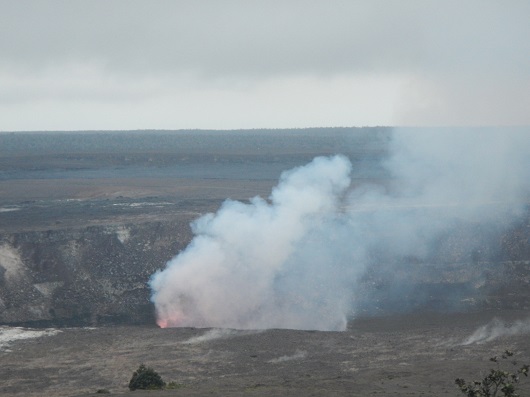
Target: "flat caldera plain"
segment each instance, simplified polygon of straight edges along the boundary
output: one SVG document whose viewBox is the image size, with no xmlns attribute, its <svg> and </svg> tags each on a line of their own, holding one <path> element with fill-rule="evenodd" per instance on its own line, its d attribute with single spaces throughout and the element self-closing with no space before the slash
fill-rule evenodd
<svg viewBox="0 0 530 397">
<path fill-rule="evenodd" d="M 174 328 L 160 329 L 156 325 L 83 328 L 64 328 L 50 336 L 14 341 L 1 347 L 0 392 L 1 396 L 83 396 L 100 395 L 101 391 L 134 396 L 200 396 L 211 395 L 234 396 L 389 396 L 455 396 L 460 394 L 454 382 L 455 378 L 482 379 L 490 368 L 498 366 L 488 358 L 501 355 L 507 348 L 515 353 L 514 359 L 521 364 L 530 362 L 530 339 L 524 334 L 505 335 L 491 340 L 466 344 L 478 328 L 488 324 L 495 318 L 501 318 L 507 326 L 528 317 L 529 313 L 524 311 L 505 311 L 458 314 L 415 314 L 354 319 L 343 332 L 331 332 L 275 329 L 267 330 L 249 330 Z M 167 382 L 175 382 L 177 389 L 158 391 L 128 391 L 128 384 L 133 372 L 142 363 L 153 368 Z M 530 392 L 523 376 L 520 395 Z M 511 364 L 500 359 L 502 368 L 513 369 Z"/>
</svg>

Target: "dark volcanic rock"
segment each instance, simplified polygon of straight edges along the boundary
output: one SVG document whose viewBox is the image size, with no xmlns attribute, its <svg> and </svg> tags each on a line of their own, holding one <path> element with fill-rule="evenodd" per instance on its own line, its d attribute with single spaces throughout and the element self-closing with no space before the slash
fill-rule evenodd
<svg viewBox="0 0 530 397">
<path fill-rule="evenodd" d="M 69 324 L 93 324 L 123 322 L 131 323 L 153 321 L 153 309 L 149 299 L 148 279 L 190 241 L 189 218 L 181 221 L 161 221 L 132 224 L 93 226 L 76 229 L 62 229 L 16 233 L 0 235 L 0 322 L 6 324 L 62 325 Z"/>
</svg>

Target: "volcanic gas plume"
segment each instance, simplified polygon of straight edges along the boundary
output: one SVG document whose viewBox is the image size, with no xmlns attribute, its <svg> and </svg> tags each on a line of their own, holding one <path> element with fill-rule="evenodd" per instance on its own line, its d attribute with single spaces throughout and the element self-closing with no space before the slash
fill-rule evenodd
<svg viewBox="0 0 530 397">
<path fill-rule="evenodd" d="M 521 214 L 527 202 L 530 171 L 530 139 L 527 131 L 495 131 L 435 130 L 431 131 L 396 129 L 389 144 L 389 155 L 384 164 L 390 178 L 387 184 L 351 184 L 350 175 L 353 166 L 346 156 L 318 157 L 307 165 L 284 172 L 268 199 L 256 197 L 245 203 L 227 200 L 215 214 L 207 214 L 193 222 L 192 229 L 195 236 L 187 248 L 169 262 L 165 269 L 154 274 L 150 282 L 159 325 L 163 327 L 186 326 L 249 329 L 282 328 L 328 330 L 344 330 L 348 319 L 355 315 L 358 286 L 364 273 L 376 265 L 392 274 L 395 258 L 411 258 L 428 262 L 439 248 L 438 240 L 467 225 L 480 225 L 481 230 L 502 230 Z M 471 254 L 475 248 L 471 242 L 461 257 Z"/>
</svg>

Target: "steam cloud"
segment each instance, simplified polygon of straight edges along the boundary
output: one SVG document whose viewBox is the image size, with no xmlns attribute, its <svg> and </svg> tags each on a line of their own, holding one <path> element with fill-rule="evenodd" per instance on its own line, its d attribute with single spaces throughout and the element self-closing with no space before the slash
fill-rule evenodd
<svg viewBox="0 0 530 397">
<path fill-rule="evenodd" d="M 243 335 L 247 335 L 261 331 L 240 331 L 232 329 L 215 329 L 208 330 L 205 334 L 193 337 L 181 343 L 186 344 L 198 344 L 217 340 L 222 339 L 226 339 Z"/>
<path fill-rule="evenodd" d="M 530 333 L 530 319 L 524 320 L 519 320 L 510 325 L 499 319 L 494 319 L 489 323 L 480 327 L 461 344 L 466 345 L 477 343 L 483 343 L 491 341 L 500 337 L 512 336 Z"/>
<path fill-rule="evenodd" d="M 308 165 L 284 172 L 268 200 L 256 197 L 245 203 L 227 200 L 216 213 L 203 216 L 191 224 L 195 237 L 186 249 L 168 263 L 165 269 L 154 274 L 150 282 L 159 325 L 163 327 L 185 326 L 249 329 L 282 328 L 327 330 L 345 330 L 348 318 L 355 315 L 361 277 L 375 265 L 392 273 L 398 258 L 413 258 L 427 262 L 440 252 L 439 239 L 464 225 L 475 224 L 486 230 L 507 227 L 524 209 L 528 193 L 530 141 L 526 130 L 494 131 L 435 130 L 431 131 L 395 129 L 389 144 L 389 155 L 384 164 L 392 180 L 389 184 L 351 186 L 352 163 L 342 155 L 316 158 Z M 461 257 L 471 253 L 474 248 L 471 240 Z"/>
</svg>

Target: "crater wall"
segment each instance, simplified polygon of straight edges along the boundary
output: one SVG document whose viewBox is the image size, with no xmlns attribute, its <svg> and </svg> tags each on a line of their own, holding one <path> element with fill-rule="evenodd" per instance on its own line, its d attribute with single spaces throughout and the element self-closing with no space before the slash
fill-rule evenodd
<svg viewBox="0 0 530 397">
<path fill-rule="evenodd" d="M 0 323 L 8 324 L 61 325 L 114 323 L 119 322 L 133 323 L 153 321 L 153 308 L 149 298 L 150 293 L 147 284 L 149 277 L 188 243 L 191 237 L 188 218 L 180 221 L 159 221 L 136 224 L 102 225 L 73 229 L 60 229 L 0 234 Z"/>
</svg>

